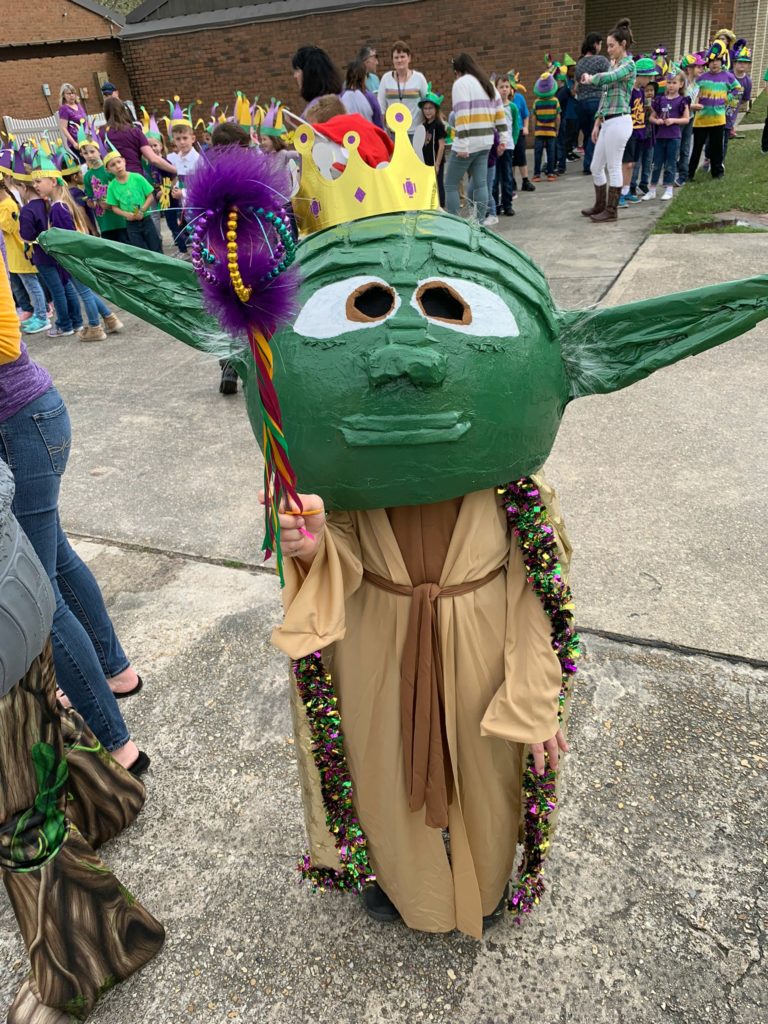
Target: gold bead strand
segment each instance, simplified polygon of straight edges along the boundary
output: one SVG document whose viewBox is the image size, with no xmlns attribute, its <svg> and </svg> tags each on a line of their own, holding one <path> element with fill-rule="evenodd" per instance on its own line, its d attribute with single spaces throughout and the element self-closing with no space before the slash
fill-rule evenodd
<svg viewBox="0 0 768 1024">
<path fill-rule="evenodd" d="M 236 209 L 232 209 L 228 214 L 226 235 L 227 241 L 227 259 L 230 278 L 234 291 L 241 302 L 248 303 L 253 289 L 244 285 L 239 269 L 237 251 L 237 221 L 238 215 Z"/>
</svg>

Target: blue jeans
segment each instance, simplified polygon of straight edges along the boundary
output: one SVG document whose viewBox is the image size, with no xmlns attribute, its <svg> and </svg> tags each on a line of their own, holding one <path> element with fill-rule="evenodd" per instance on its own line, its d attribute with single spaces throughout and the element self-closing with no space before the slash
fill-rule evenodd
<svg viewBox="0 0 768 1024">
<path fill-rule="evenodd" d="M 162 243 L 156 227 L 149 214 L 145 214 L 144 218 L 139 221 L 126 221 L 128 242 L 132 245 L 162 254 Z"/>
<path fill-rule="evenodd" d="M 534 142 L 534 176 L 541 175 L 542 157 L 543 153 L 546 152 L 547 165 L 545 174 L 554 175 L 556 170 L 555 163 L 556 137 L 536 136 Z"/>
<path fill-rule="evenodd" d="M 686 125 L 682 126 L 681 133 L 680 148 L 677 166 L 677 179 L 683 182 L 687 182 L 688 178 L 688 165 L 690 159 L 693 135 L 693 120 L 691 119 Z"/>
<path fill-rule="evenodd" d="M 110 316 L 111 312 L 102 299 L 88 287 L 75 279 L 75 287 L 82 301 L 86 314 L 89 326 L 100 326 L 100 317 Z"/>
<path fill-rule="evenodd" d="M 464 175 L 469 175 L 471 191 L 476 208 L 476 217 L 481 223 L 487 215 L 488 199 L 487 189 L 489 148 L 472 154 L 467 158 L 458 157 L 453 150 L 448 158 L 445 176 L 446 211 L 455 215 L 459 215 L 459 200 L 458 187 Z"/>
<path fill-rule="evenodd" d="M 48 287 L 51 294 L 56 314 L 56 326 L 63 331 L 79 330 L 83 325 L 82 312 L 77 292 L 72 278 L 68 278 L 65 283 L 57 266 L 45 265 L 40 265 L 37 272 Z"/>
<path fill-rule="evenodd" d="M 654 153 L 653 170 L 651 182 L 654 187 L 658 182 L 663 170 L 663 184 L 668 187 L 674 184 L 680 145 L 680 139 L 656 139 L 654 147 Z"/>
<path fill-rule="evenodd" d="M 636 192 L 638 183 L 647 191 L 650 181 L 653 165 L 653 161 L 654 147 L 649 143 L 646 145 L 641 142 L 638 159 L 634 163 L 631 180 L 631 190 L 634 195 Z"/>
<path fill-rule="evenodd" d="M 129 663 L 114 630 L 97 583 L 90 571 L 71 547 L 61 527 L 58 506 L 61 478 L 66 466 L 71 444 L 70 420 L 64 403 L 54 386 L 0 425 L 0 456 L 14 473 L 16 487 L 13 511 L 47 573 L 54 591 L 56 606 L 51 633 L 56 674 L 59 685 L 107 750 L 113 750 L 128 742 L 129 734 L 114 696 L 106 680 L 127 668 Z"/>
<path fill-rule="evenodd" d="M 579 129 L 583 134 L 584 148 L 583 169 L 585 173 L 590 172 L 594 145 L 591 137 L 595 119 L 600 100 L 596 99 L 577 100 L 577 105 L 579 125 Z"/>
<path fill-rule="evenodd" d="M 497 210 L 511 210 L 513 199 L 513 148 L 508 148 L 497 160 L 494 187 L 494 198 Z"/>
<path fill-rule="evenodd" d="M 165 219 L 173 238 L 174 243 L 181 252 L 187 252 L 187 235 L 185 230 L 180 226 L 183 219 L 183 211 L 181 206 L 177 200 L 170 199 L 171 205 L 164 213 Z"/>
<path fill-rule="evenodd" d="M 488 215 L 496 215 L 498 211 L 495 199 L 493 194 L 496 172 L 496 164 L 489 166 L 487 171 Z"/>
<path fill-rule="evenodd" d="M 34 317 L 44 320 L 48 320 L 47 304 L 44 293 L 37 274 L 33 273 L 27 273 L 21 274 L 15 273 L 11 275 L 12 283 L 18 282 L 28 297 Z"/>
<path fill-rule="evenodd" d="M 567 123 L 565 117 L 561 117 L 560 125 L 556 139 L 556 169 L 561 173 L 566 173 L 566 157 L 567 153 L 566 140 L 566 133 Z"/>
</svg>

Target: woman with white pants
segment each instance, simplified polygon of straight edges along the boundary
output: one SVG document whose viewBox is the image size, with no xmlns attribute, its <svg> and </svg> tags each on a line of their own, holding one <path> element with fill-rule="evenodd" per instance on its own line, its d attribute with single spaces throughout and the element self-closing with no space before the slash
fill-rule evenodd
<svg viewBox="0 0 768 1024">
<path fill-rule="evenodd" d="M 612 65 L 609 71 L 592 75 L 584 74 L 581 79 L 582 84 L 600 85 L 603 91 L 592 135 L 595 148 L 591 164 L 591 170 L 595 191 L 595 201 L 593 207 L 580 211 L 595 222 L 615 221 L 622 184 L 622 158 L 626 144 L 632 132 L 632 121 L 630 111 L 630 99 L 636 75 L 635 64 L 628 52 L 633 43 L 629 19 L 621 19 L 607 38 L 607 52 Z"/>
</svg>

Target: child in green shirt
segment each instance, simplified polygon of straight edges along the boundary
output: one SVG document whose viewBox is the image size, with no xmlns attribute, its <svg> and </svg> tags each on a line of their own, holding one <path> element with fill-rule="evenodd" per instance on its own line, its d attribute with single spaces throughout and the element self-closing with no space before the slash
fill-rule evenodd
<svg viewBox="0 0 768 1024">
<path fill-rule="evenodd" d="M 117 151 L 108 153 L 104 161 L 107 171 L 114 175 L 107 188 L 106 201 L 113 212 L 126 221 L 126 228 L 129 244 L 160 253 L 162 249 L 161 239 L 148 211 L 154 197 L 154 190 L 149 181 L 140 174 L 128 172 L 124 158 Z"/>
<path fill-rule="evenodd" d="M 85 141 L 80 144 L 80 154 L 88 166 L 83 181 L 83 189 L 88 207 L 94 212 L 101 237 L 127 244 L 128 238 L 123 220 L 108 208 L 106 204 L 107 188 L 113 177 L 103 164 L 98 145 L 92 141 Z"/>
</svg>

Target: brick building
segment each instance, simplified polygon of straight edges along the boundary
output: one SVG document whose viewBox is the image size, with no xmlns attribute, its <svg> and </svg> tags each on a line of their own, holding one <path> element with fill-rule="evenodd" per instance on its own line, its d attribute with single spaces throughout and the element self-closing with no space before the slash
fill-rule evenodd
<svg viewBox="0 0 768 1024">
<path fill-rule="evenodd" d="M 631 17 L 636 33 L 636 53 L 664 44 L 673 55 L 703 47 L 710 41 L 713 20 L 732 27 L 755 43 L 757 68 L 763 58 L 768 0 L 612 0 L 540 0 L 535 4 L 521 0 L 384 0 L 273 0 L 243 6 L 242 0 L 147 0 L 127 16 L 121 39 L 123 56 L 135 98 L 148 106 L 157 107 L 176 90 L 186 103 L 200 98 L 204 115 L 213 101 L 232 104 L 235 89 L 242 89 L 248 97 L 278 95 L 290 106 L 300 105 L 289 62 L 297 47 L 309 43 L 324 47 L 342 69 L 363 44 L 374 44 L 380 53 L 380 73 L 389 68 L 389 47 L 395 38 L 404 38 L 414 50 L 413 66 L 424 73 L 439 91 L 449 93 L 452 80 L 450 57 L 463 49 L 473 53 L 488 72 L 518 68 L 529 89 L 542 67 L 545 50 L 560 56 L 566 51 L 577 57 L 585 30 L 608 31 L 622 14 Z"/>
<path fill-rule="evenodd" d="M 27 7 L 18 0 L 0 0 L 0 114 L 23 118 L 43 117 L 57 110 L 59 87 L 65 81 L 88 91 L 87 108 L 92 114 L 101 109 L 100 81 L 113 81 L 125 97 L 128 92 L 128 79 L 121 56 L 119 37 L 125 19 L 91 0 L 49 0 Z M 51 94 L 47 99 L 43 91 L 44 84 L 49 86 Z"/>
</svg>

